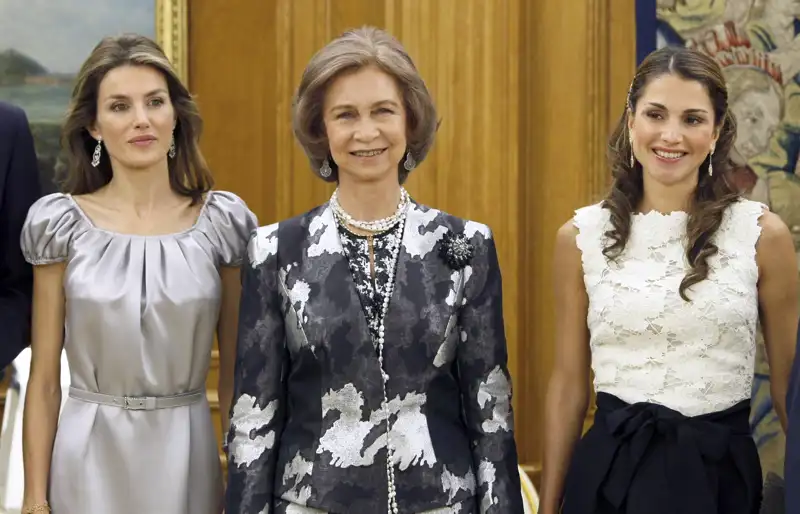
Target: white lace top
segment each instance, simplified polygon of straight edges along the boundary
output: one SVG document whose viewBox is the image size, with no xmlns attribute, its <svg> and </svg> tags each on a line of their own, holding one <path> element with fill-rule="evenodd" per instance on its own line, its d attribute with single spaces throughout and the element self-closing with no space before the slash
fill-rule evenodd
<svg viewBox="0 0 800 514">
<path fill-rule="evenodd" d="M 677 212 L 666 215 L 656 212 L 634 215 L 630 239 L 616 263 L 610 262 L 601 253 L 606 241 L 603 234 L 610 229 L 609 211 L 596 204 L 577 210 L 573 222 L 578 229 L 577 244 L 582 253 L 584 279 L 589 299 L 588 322 L 595 390 L 612 394 L 628 403 L 643 402 L 657 403 L 691 416 L 723 410 L 750 397 L 756 347 L 755 336 L 758 317 L 757 268 L 755 246 L 761 231 L 758 221 L 765 205 L 742 199 L 729 208 L 714 238 L 720 252 L 709 260 L 709 278 L 687 289 L 688 303 L 679 296 L 679 286 L 687 270 L 684 241 L 687 213 Z"/>
</svg>

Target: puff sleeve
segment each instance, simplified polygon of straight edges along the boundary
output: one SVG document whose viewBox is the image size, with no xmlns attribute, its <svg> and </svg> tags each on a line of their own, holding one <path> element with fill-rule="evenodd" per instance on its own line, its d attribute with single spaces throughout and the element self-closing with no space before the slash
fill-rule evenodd
<svg viewBox="0 0 800 514">
<path fill-rule="evenodd" d="M 73 200 L 66 195 L 59 193 L 54 193 L 41 198 L 32 205 L 29 210 L 21 232 L 20 241 L 22 253 L 26 261 L 34 265 L 46 265 L 65 261 L 68 257 L 70 244 L 76 229 L 83 221 L 81 214 L 76 208 Z"/>
<path fill-rule="evenodd" d="M 222 191 L 213 191 L 207 201 L 205 214 L 208 220 L 208 227 L 205 232 L 218 251 L 221 265 L 236 267 L 240 266 L 245 258 L 250 235 L 258 226 L 257 218 L 242 199 L 233 193 Z"/>
</svg>

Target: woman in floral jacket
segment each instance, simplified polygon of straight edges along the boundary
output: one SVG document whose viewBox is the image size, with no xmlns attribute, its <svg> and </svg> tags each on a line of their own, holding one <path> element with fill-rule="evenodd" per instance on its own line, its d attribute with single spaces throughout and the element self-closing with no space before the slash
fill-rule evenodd
<svg viewBox="0 0 800 514">
<path fill-rule="evenodd" d="M 410 171 L 426 157 L 437 128 L 436 110 L 425 85 L 402 46 L 381 30 L 366 28 L 346 33 L 321 50 L 308 64 L 294 102 L 294 131 L 320 178 L 339 184 L 329 202 L 295 218 L 258 229 L 249 244 L 250 265 L 244 267 L 236 377 L 229 442 L 229 477 L 226 514 L 291 513 L 398 513 L 523 514 L 518 473 L 502 307 L 501 276 L 490 228 L 415 203 L 402 186 Z"/>
</svg>

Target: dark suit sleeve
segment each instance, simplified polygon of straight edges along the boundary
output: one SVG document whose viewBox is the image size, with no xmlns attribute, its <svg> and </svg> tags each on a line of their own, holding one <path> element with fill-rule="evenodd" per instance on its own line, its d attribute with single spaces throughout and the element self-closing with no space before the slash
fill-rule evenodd
<svg viewBox="0 0 800 514">
<path fill-rule="evenodd" d="M 24 259 L 20 245 L 20 233 L 29 208 L 41 195 L 37 162 L 33 139 L 26 117 L 21 110 L 4 110 L 0 115 L 12 114 L 11 121 L 13 126 L 9 140 L 10 154 L 0 210 L 0 369 L 5 368 L 29 344 L 32 295 L 32 267 Z"/>
<path fill-rule="evenodd" d="M 503 314 L 501 275 L 495 245 L 488 228 L 485 237 L 479 233 L 473 239 L 475 254 L 465 287 L 465 302 L 460 315 L 461 341 L 458 348 L 457 363 L 466 424 L 472 445 L 481 514 L 523 514 L 523 510 L 513 423 L 511 379 L 507 367 L 507 353 Z"/>
<path fill-rule="evenodd" d="M 257 231 L 248 244 L 249 261 L 242 264 L 242 283 L 234 390 L 228 438 L 228 484 L 225 510 L 227 514 L 256 514 L 273 511 L 273 491 L 279 442 L 284 424 L 285 400 L 285 386 L 284 377 L 288 364 L 277 261 L 277 229 L 268 226 Z"/>
</svg>

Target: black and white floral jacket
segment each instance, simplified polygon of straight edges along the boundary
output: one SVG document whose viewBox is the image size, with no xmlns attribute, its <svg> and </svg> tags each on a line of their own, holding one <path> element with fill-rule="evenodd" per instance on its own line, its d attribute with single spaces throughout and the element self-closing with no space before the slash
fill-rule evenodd
<svg viewBox="0 0 800 514">
<path fill-rule="evenodd" d="M 381 370 L 363 303 L 331 208 L 327 203 L 301 216 L 256 230 L 249 243 L 249 264 L 244 266 L 235 387 L 228 440 L 229 474 L 226 514 L 252 514 L 284 512 L 313 512 L 378 514 L 387 512 L 386 431 Z M 501 276 L 494 242 L 489 227 L 410 202 L 396 269 L 396 280 L 385 322 L 385 362 L 398 506 L 400 513 L 523 514 L 519 480 L 502 306 Z"/>
</svg>

